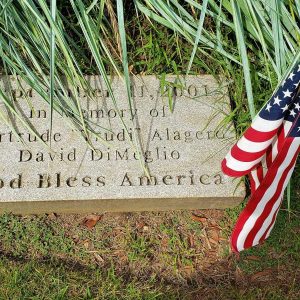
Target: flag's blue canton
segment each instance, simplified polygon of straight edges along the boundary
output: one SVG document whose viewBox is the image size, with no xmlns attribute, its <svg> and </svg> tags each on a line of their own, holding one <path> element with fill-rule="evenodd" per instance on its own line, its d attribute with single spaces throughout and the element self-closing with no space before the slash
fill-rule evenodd
<svg viewBox="0 0 300 300">
<path fill-rule="evenodd" d="M 299 107 L 295 107 L 291 109 L 291 103 L 295 99 L 293 99 L 300 85 L 300 63 L 285 79 L 281 86 L 280 86 L 276 92 L 272 97 L 266 104 L 260 112 L 259 115 L 262 118 L 269 120 L 277 120 L 289 115 L 292 114 L 290 119 L 293 119 L 294 112 L 299 114 Z"/>
<path fill-rule="evenodd" d="M 295 124 L 293 124 L 293 127 L 290 133 L 289 134 L 290 137 L 299 138 L 300 138 L 300 111 L 297 115 L 295 122 Z"/>
<path fill-rule="evenodd" d="M 298 95 L 289 106 L 285 113 L 284 118 L 286 120 L 291 121 L 289 122 L 294 122 L 300 113 L 300 95 Z"/>
</svg>

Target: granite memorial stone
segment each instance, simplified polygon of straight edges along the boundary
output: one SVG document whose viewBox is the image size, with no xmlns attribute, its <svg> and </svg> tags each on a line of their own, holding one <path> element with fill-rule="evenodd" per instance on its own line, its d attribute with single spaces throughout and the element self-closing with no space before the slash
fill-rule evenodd
<svg viewBox="0 0 300 300">
<path fill-rule="evenodd" d="M 88 136 L 89 144 L 76 127 L 72 126 L 65 114 L 54 112 L 52 133 L 50 130 L 50 106 L 30 87 L 12 77 L 3 77 L 0 81 L 1 88 L 6 91 L 9 83 L 16 110 L 22 114 L 33 130 L 26 128 L 17 117 L 9 112 L 3 103 L 1 104 L 0 135 L 0 211 L 11 211 L 16 213 L 69 212 L 126 211 L 212 208 L 222 208 L 234 206 L 244 198 L 244 187 L 236 181 L 224 177 L 220 169 L 221 160 L 235 140 L 234 127 L 230 124 L 221 124 L 225 114 L 229 111 L 229 100 L 226 85 L 217 83 L 213 76 L 206 76 L 167 77 L 169 84 L 162 84 L 156 76 L 137 76 L 132 78 L 133 108 L 129 109 L 125 85 L 122 79 L 115 77 L 111 78 L 117 108 L 113 103 L 110 95 L 100 77 L 96 76 L 87 77 L 94 95 L 90 97 L 83 91 L 78 91 L 78 96 L 82 109 L 82 115 L 95 132 Z"/>
</svg>

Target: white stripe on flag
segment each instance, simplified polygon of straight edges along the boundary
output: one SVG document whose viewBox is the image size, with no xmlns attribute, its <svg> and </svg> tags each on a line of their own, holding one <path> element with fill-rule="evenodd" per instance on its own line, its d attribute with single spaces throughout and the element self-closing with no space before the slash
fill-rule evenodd
<svg viewBox="0 0 300 300">
<path fill-rule="evenodd" d="M 262 132 L 269 132 L 276 129 L 282 124 L 283 120 L 283 118 L 282 118 L 278 120 L 267 120 L 262 118 L 258 115 L 257 115 L 252 122 L 251 127 L 256 130 Z"/>
<path fill-rule="evenodd" d="M 266 158 L 266 154 L 262 161 L 262 169 L 263 173 L 263 177 L 264 179 L 267 173 L 268 169 Z"/>
<path fill-rule="evenodd" d="M 255 190 L 259 187 L 260 183 L 260 182 L 257 175 L 257 169 L 256 169 L 251 172 L 252 178 L 255 184 Z M 254 193 L 254 191 L 251 191 L 251 193 Z"/>
<path fill-rule="evenodd" d="M 274 161 L 278 153 L 278 137 L 272 147 L 272 161 Z"/>
<path fill-rule="evenodd" d="M 266 141 L 262 142 L 254 142 L 249 140 L 243 136 L 242 137 L 237 143 L 238 148 L 246 152 L 253 153 L 261 151 L 267 148 L 272 142 L 274 138 L 274 137 Z"/>
<path fill-rule="evenodd" d="M 244 171 L 248 170 L 253 166 L 262 160 L 261 159 L 261 158 L 263 155 L 257 159 L 253 161 L 247 162 L 243 162 L 232 157 L 231 153 L 230 152 L 226 155 L 226 159 L 227 165 L 230 169 L 237 171 Z"/>
<path fill-rule="evenodd" d="M 273 229 L 276 222 L 274 221 L 272 225 L 269 229 L 265 237 L 267 239 L 269 236 L 272 230 Z M 277 214 L 279 213 L 279 210 L 276 212 L 275 219 L 277 218 Z"/>
<path fill-rule="evenodd" d="M 289 121 L 285 121 L 284 124 L 284 136 L 286 137 L 288 134 L 293 125 L 293 123 Z"/>
<path fill-rule="evenodd" d="M 284 185 L 282 191 L 280 195 L 274 204 L 270 213 L 266 219 L 265 220 L 260 229 L 257 233 L 253 241 L 253 245 L 257 245 L 258 244 L 260 239 L 266 231 L 271 223 L 274 215 L 275 214 L 277 209 L 280 205 L 281 204 L 281 200 L 283 196 L 285 188 L 287 185 L 294 169 L 294 166 L 289 172 L 284 182 Z"/>
</svg>

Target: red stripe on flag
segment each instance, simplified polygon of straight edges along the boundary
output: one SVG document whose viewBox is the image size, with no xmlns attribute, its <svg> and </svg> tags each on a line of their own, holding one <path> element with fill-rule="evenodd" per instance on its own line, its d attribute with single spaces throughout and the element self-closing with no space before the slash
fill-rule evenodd
<svg viewBox="0 0 300 300">
<path fill-rule="evenodd" d="M 272 154 L 272 150 L 274 146 L 274 144 L 273 144 L 267 149 L 266 154 L 266 166 L 268 169 L 271 165 L 273 161 Z"/>
<path fill-rule="evenodd" d="M 233 250 L 238 252 L 237 245 L 237 241 L 240 234 L 246 222 L 253 213 L 258 205 L 260 200 L 266 192 L 266 183 L 272 183 L 275 176 L 276 176 L 278 167 L 284 160 L 292 142 L 294 138 L 287 138 L 283 148 L 278 155 L 276 161 L 276 165 L 273 164 L 267 175 L 266 181 L 261 184 L 249 201 L 246 207 L 242 212 L 236 224 L 231 237 L 231 242 Z M 292 160 L 295 160 L 297 156 L 297 150 L 295 155 Z M 279 164 L 277 161 L 280 160 Z"/>
<path fill-rule="evenodd" d="M 244 136 L 245 138 L 253 142 L 264 142 L 271 139 L 273 137 L 274 137 L 278 130 L 278 128 L 274 129 L 275 130 L 265 132 L 261 131 L 258 131 L 251 127 L 250 127 L 245 131 Z"/>
<path fill-rule="evenodd" d="M 262 226 L 265 220 L 271 212 L 273 206 L 282 194 L 283 190 L 283 186 L 286 179 L 287 175 L 292 168 L 299 153 L 296 152 L 291 162 L 285 170 L 281 176 L 280 180 L 277 186 L 275 194 L 270 198 L 263 211 L 257 219 L 253 227 L 249 233 L 244 243 L 244 247 L 245 249 L 249 248 L 253 245 L 253 241 L 256 235 Z M 261 190 L 254 194 L 254 198 L 256 198 L 251 201 L 255 201 L 258 205 L 258 203 L 265 193 L 269 186 L 273 181 L 277 173 L 277 169 L 270 169 L 271 175 L 269 171 L 265 181 L 261 185 Z"/>
<path fill-rule="evenodd" d="M 256 188 L 256 183 L 254 179 L 253 180 L 253 176 L 251 172 L 249 175 L 250 184 L 251 194 L 254 194 L 252 193 L 256 190 L 257 186 Z M 254 172 L 256 172 L 255 170 Z"/>
<path fill-rule="evenodd" d="M 249 173 L 255 166 L 251 167 L 252 168 L 244 171 L 236 171 L 228 167 L 227 166 L 227 160 L 225 159 L 224 158 L 221 164 L 221 168 L 223 173 L 229 176 L 234 177 L 241 177 Z"/>
<path fill-rule="evenodd" d="M 262 157 L 266 150 L 264 149 L 258 152 L 248 152 L 240 149 L 237 144 L 236 144 L 232 147 L 231 152 L 232 157 L 240 161 L 245 162 L 250 162 Z"/>
<path fill-rule="evenodd" d="M 285 139 L 286 135 L 287 137 L 288 132 L 285 132 L 285 129 L 283 125 L 278 134 L 278 143 L 277 148 L 280 149 L 281 149 L 284 143 Z"/>
<path fill-rule="evenodd" d="M 281 202 L 280 204 L 276 210 L 272 218 L 272 220 L 270 224 L 263 235 L 262 236 L 259 241 L 259 243 L 262 243 L 266 238 L 266 236 L 268 232 L 273 225 L 275 221 L 279 210 L 283 199 L 283 197 L 281 198 Z"/>
<path fill-rule="evenodd" d="M 264 177 L 263 170 L 263 164 L 260 162 L 257 168 L 257 176 L 260 183 L 262 182 L 260 181 L 262 181 Z"/>
</svg>

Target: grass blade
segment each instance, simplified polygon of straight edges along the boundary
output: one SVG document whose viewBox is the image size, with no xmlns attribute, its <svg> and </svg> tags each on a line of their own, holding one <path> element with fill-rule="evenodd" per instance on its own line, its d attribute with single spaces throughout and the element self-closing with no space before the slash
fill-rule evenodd
<svg viewBox="0 0 300 300">
<path fill-rule="evenodd" d="M 245 83 L 248 101 L 248 104 L 250 113 L 252 120 L 255 116 L 255 111 L 253 95 L 250 69 L 247 51 L 245 40 L 245 36 L 243 28 L 243 24 L 241 16 L 240 8 L 237 4 L 235 0 L 231 1 L 233 12 L 233 17 L 235 26 L 237 42 L 243 66 L 243 70 L 245 79 Z"/>
<path fill-rule="evenodd" d="M 53 108 L 55 81 L 55 33 L 53 29 L 53 25 L 51 25 L 50 38 L 50 137 L 52 136 L 53 122 Z M 51 17 L 54 24 L 56 17 L 56 0 L 51 0 Z M 50 139 L 50 148 L 51 146 L 51 137 Z"/>
<path fill-rule="evenodd" d="M 122 51 L 122 61 L 124 73 L 125 83 L 126 85 L 127 95 L 129 107 L 131 114 L 131 119 L 134 124 L 134 120 L 133 115 L 134 117 L 133 107 L 134 107 L 132 94 L 131 91 L 131 84 L 129 74 L 128 61 L 127 48 L 124 17 L 123 0 L 117 0 L 117 9 L 118 25 L 120 36 L 121 45 Z M 134 137 L 135 149 L 136 149 L 138 156 L 138 158 L 142 168 L 148 177 L 149 176 L 150 176 L 149 172 L 144 163 L 143 156 L 141 150 L 141 146 L 138 138 L 136 133 L 135 131 L 133 135 Z"/>
<path fill-rule="evenodd" d="M 204 0 L 202 4 L 201 14 L 200 17 L 197 31 L 194 45 L 193 49 L 188 66 L 186 74 L 189 74 L 198 46 L 202 32 L 203 26 L 207 8 L 208 0 Z"/>
</svg>

